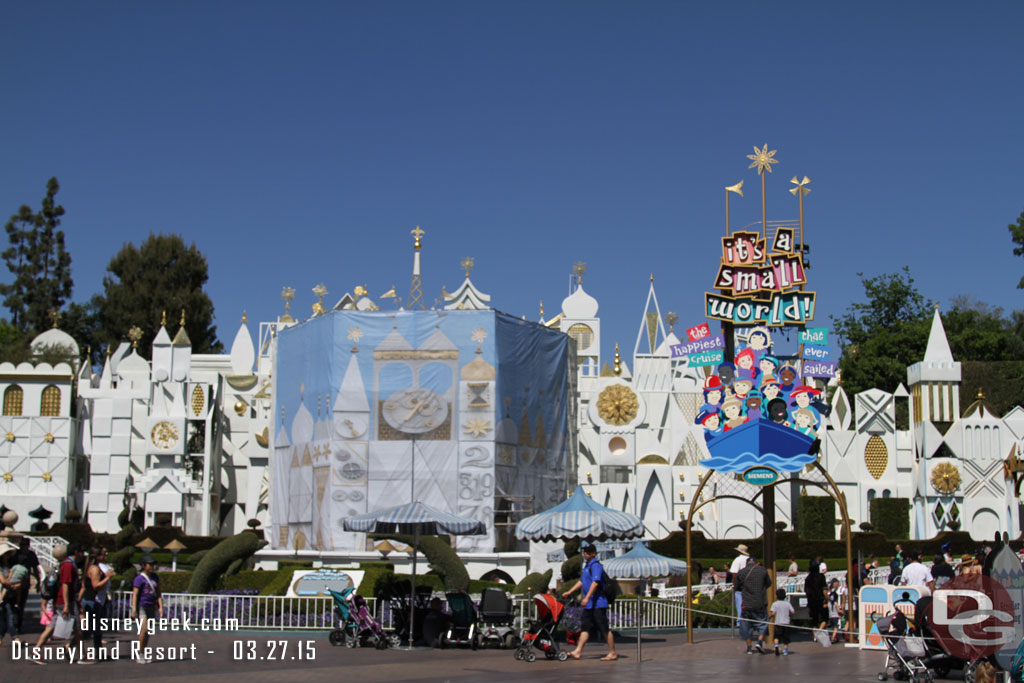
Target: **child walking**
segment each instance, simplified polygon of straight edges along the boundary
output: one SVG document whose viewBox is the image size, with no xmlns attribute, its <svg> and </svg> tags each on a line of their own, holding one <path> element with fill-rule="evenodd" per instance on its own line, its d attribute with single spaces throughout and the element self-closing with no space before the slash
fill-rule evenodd
<svg viewBox="0 0 1024 683">
<path fill-rule="evenodd" d="M 783 655 L 789 655 L 790 636 L 789 632 L 791 620 L 794 609 L 790 602 L 786 599 L 786 591 L 780 587 L 777 591 L 777 600 L 770 606 L 770 616 L 774 618 L 775 627 L 774 632 L 774 652 L 776 656 Z M 780 643 L 784 649 L 780 652 Z"/>
</svg>

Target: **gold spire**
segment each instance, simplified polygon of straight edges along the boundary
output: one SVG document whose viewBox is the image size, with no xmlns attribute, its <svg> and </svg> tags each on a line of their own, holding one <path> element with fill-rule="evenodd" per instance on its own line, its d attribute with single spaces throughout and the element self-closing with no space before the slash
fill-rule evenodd
<svg viewBox="0 0 1024 683">
<path fill-rule="evenodd" d="M 410 234 L 414 235 L 415 238 L 414 247 L 415 250 L 421 250 L 421 237 L 426 233 L 417 225 L 414 229 L 410 231 Z"/>
<path fill-rule="evenodd" d="M 281 298 L 285 303 L 285 310 L 284 315 L 279 318 L 279 322 L 294 322 L 294 318 L 290 314 L 289 310 L 291 301 L 294 299 L 295 293 L 294 287 L 284 286 L 281 293 Z"/>
<path fill-rule="evenodd" d="M 472 257 L 464 257 L 461 261 L 461 267 L 464 269 L 466 278 L 469 278 L 471 271 L 475 265 L 475 259 Z"/>
<path fill-rule="evenodd" d="M 166 310 L 162 311 L 161 323 L 160 323 L 162 327 L 166 326 Z"/>
<path fill-rule="evenodd" d="M 244 308 L 243 310 L 243 314 L 241 320 L 242 324 L 247 322 L 247 312 Z"/>
<path fill-rule="evenodd" d="M 181 327 L 185 327 L 186 322 L 186 318 L 185 309 L 183 308 L 182 307 L 179 325 Z"/>
<path fill-rule="evenodd" d="M 654 281 L 654 276 L 652 271 L 650 274 L 650 282 L 653 283 Z"/>
<path fill-rule="evenodd" d="M 617 376 L 621 375 L 622 370 L 621 365 L 621 358 L 619 350 L 619 344 L 620 343 L 616 342 L 615 347 L 614 364 L 613 373 Z"/>
<path fill-rule="evenodd" d="M 669 329 L 670 333 L 674 333 L 674 324 L 678 321 L 678 317 L 677 313 L 669 311 L 666 315 L 666 320 L 669 325 Z"/>
<path fill-rule="evenodd" d="M 132 326 L 128 332 L 128 336 L 132 341 L 132 348 L 137 349 L 138 345 L 138 341 L 142 338 L 143 334 L 143 330 L 137 326 Z"/>
<path fill-rule="evenodd" d="M 540 318 L 542 321 L 544 317 L 544 307 L 543 300 L 540 300 L 539 304 L 539 308 Z"/>
<path fill-rule="evenodd" d="M 53 309 L 49 313 L 49 317 L 51 318 L 52 324 L 52 329 L 57 329 L 58 325 L 58 321 L 60 316 L 59 310 Z"/>
<path fill-rule="evenodd" d="M 983 391 L 981 387 L 979 387 L 976 397 L 977 400 L 983 400 L 984 396 Z"/>
<path fill-rule="evenodd" d="M 573 271 L 576 276 L 576 280 L 577 284 L 581 284 L 583 276 L 587 270 L 587 266 L 586 262 L 582 261 L 576 261 L 573 266 Z"/>
</svg>

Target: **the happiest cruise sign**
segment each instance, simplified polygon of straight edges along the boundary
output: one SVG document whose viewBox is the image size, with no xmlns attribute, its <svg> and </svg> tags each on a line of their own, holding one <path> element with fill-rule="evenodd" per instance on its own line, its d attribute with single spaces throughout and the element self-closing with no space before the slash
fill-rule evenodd
<svg viewBox="0 0 1024 683">
<path fill-rule="evenodd" d="M 739 326 L 767 325 L 772 326 L 800 325 L 814 319 L 815 307 L 815 293 L 798 291 L 807 282 L 801 253 L 792 228 L 779 227 L 769 248 L 759 232 L 737 232 L 722 238 L 722 257 L 715 283 L 718 293 L 706 292 L 705 297 L 705 312 L 707 318 L 731 322 Z"/>
</svg>

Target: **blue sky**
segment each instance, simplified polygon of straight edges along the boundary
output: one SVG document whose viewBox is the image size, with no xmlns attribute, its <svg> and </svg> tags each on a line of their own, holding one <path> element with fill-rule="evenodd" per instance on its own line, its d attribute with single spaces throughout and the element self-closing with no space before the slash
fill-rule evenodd
<svg viewBox="0 0 1024 683">
<path fill-rule="evenodd" d="M 224 2 L 5 3 L 0 10 L 0 115 L 4 162 L 0 167 L 0 214 L 9 215 L 23 202 L 37 207 L 49 176 L 58 176 L 78 300 L 100 290 L 105 265 L 124 242 L 140 243 L 151 232 L 177 232 L 207 255 L 219 334 L 229 344 L 244 308 L 252 321 L 279 315 L 281 286 L 296 287 L 295 310 L 309 312 L 314 284 L 326 283 L 329 302 L 362 283 L 376 296 L 394 285 L 407 297 L 412 258 L 410 228 L 424 227 L 424 288 L 429 302 L 460 283 L 462 256 L 475 256 L 474 282 L 508 313 L 536 317 L 541 298 L 550 317 L 567 291 L 573 261 L 587 261 L 586 289 L 600 301 L 605 357 L 617 339 L 631 350 L 652 271 L 663 311 L 677 311 L 682 326 L 703 321 L 703 292 L 713 284 L 724 221 L 723 187 L 745 179 L 746 197 L 732 200 L 733 227 L 760 219 L 760 190 L 745 155 L 766 142 L 780 161 L 768 180 L 768 219 L 795 218 L 798 206 L 787 190 L 793 174 L 812 178 L 804 212 L 820 324 L 862 295 L 857 272 L 873 275 L 909 266 L 923 294 L 946 307 L 952 296 L 967 295 L 1007 309 L 1024 308 L 1024 291 L 1015 289 L 1024 261 L 1014 256 L 1006 227 L 1024 208 L 1021 157 L 1024 140 L 1024 53 L 1019 49 L 1024 3 L 882 2 L 849 3 L 527 2 Z"/>
</svg>

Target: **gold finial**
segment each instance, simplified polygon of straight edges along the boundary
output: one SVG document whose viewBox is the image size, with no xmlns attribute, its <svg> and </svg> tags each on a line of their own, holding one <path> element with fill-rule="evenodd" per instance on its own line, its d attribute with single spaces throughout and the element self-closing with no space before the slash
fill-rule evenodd
<svg viewBox="0 0 1024 683">
<path fill-rule="evenodd" d="M 979 387 L 976 398 L 978 400 L 983 400 L 984 396 L 983 391 L 981 387 Z"/>
<path fill-rule="evenodd" d="M 421 237 L 426 233 L 418 225 L 409 233 L 415 236 L 414 249 L 419 251 L 421 248 Z"/>
<path fill-rule="evenodd" d="M 747 158 L 753 161 L 747 168 L 757 168 L 758 174 L 763 175 L 766 169 L 768 173 L 772 173 L 771 165 L 779 162 L 773 158 L 777 150 L 768 151 L 768 146 L 766 143 L 763 149 L 759 149 L 755 144 L 753 155 L 747 155 Z"/>
<path fill-rule="evenodd" d="M 670 332 L 671 334 L 674 330 L 673 328 L 675 323 L 678 322 L 678 317 L 677 313 L 669 311 L 666 315 L 666 320 L 669 324 Z"/>
<path fill-rule="evenodd" d="M 583 276 L 587 271 L 587 263 L 583 261 L 576 261 L 573 266 L 573 271 L 576 276 L 577 284 L 581 284 Z"/>
<path fill-rule="evenodd" d="M 368 292 L 365 286 L 361 285 L 357 285 L 353 290 L 354 298 L 358 299 L 367 295 Z"/>
<path fill-rule="evenodd" d="M 243 310 L 243 314 L 241 320 L 242 324 L 247 322 L 247 312 L 244 308 Z"/>
<path fill-rule="evenodd" d="M 285 303 L 285 311 L 283 316 L 279 319 L 284 322 L 291 322 L 295 320 L 289 313 L 291 301 L 295 298 L 295 290 L 293 287 L 283 286 L 281 294 L 281 298 Z"/>
<path fill-rule="evenodd" d="M 654 276 L 652 271 L 650 274 L 650 282 L 653 283 L 654 281 Z"/>
<path fill-rule="evenodd" d="M 543 300 L 540 300 L 539 304 L 540 312 L 540 318 L 543 319 L 544 317 L 544 307 Z"/>
<path fill-rule="evenodd" d="M 790 182 L 796 186 L 789 190 L 794 196 L 801 195 L 801 196 L 805 195 L 811 191 L 811 190 L 805 186 L 810 183 L 810 179 L 805 175 L 801 181 L 795 175 Z"/>
<path fill-rule="evenodd" d="M 736 184 L 729 186 L 725 187 L 725 191 L 736 193 L 742 197 L 743 193 L 742 188 L 744 183 L 743 179 Z"/>
<path fill-rule="evenodd" d="M 137 349 L 138 345 L 138 341 L 142 338 L 143 334 L 143 330 L 137 326 L 132 326 L 128 332 L 128 336 L 132 341 L 132 348 Z"/>
<path fill-rule="evenodd" d="M 112 345 L 108 344 L 106 348 L 106 355 L 108 359 L 112 356 Z"/>
<path fill-rule="evenodd" d="M 58 327 L 58 322 L 60 315 L 59 311 L 53 308 L 49 313 L 49 317 L 51 318 L 52 324 L 52 328 L 55 329 Z"/>
<path fill-rule="evenodd" d="M 161 319 L 161 323 L 160 323 L 162 327 L 166 326 L 166 310 L 163 310 L 162 313 Z"/>
<path fill-rule="evenodd" d="M 621 358 L 619 350 L 619 345 L 616 341 L 615 347 L 614 364 L 613 373 L 617 376 L 621 375 L 622 370 L 621 365 Z"/>
<path fill-rule="evenodd" d="M 939 303 L 935 302 L 937 303 L 934 303 L 934 310 L 937 311 L 939 310 Z"/>
<path fill-rule="evenodd" d="M 185 312 L 185 308 L 181 309 L 181 313 L 179 326 L 181 327 L 185 327 L 186 319 Z"/>
<path fill-rule="evenodd" d="M 281 417 L 281 422 L 282 426 L 284 426 L 286 413 L 286 409 L 285 406 L 281 406 L 281 411 L 280 409 Z"/>
<path fill-rule="evenodd" d="M 323 305 L 323 298 L 327 295 L 328 291 L 326 287 L 323 283 L 321 283 L 312 288 L 314 295 L 318 297 L 318 301 L 312 306 L 312 311 L 315 316 L 325 312 Z"/>
<path fill-rule="evenodd" d="M 475 264 L 475 259 L 472 257 L 464 257 L 461 261 L 461 266 L 465 272 L 465 276 L 468 278 Z"/>
</svg>

